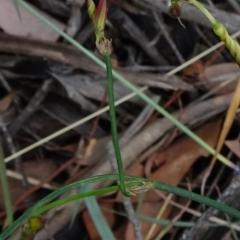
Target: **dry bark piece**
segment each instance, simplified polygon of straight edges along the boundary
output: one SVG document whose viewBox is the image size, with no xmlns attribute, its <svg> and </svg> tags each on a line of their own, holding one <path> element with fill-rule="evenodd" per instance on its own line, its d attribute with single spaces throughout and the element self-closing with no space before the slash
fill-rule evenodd
<svg viewBox="0 0 240 240">
<path fill-rule="evenodd" d="M 67 125 L 77 121 L 78 120 L 86 116 L 88 113 L 81 110 L 81 108 L 76 104 L 70 100 L 57 94 L 52 93 L 47 96 L 41 104 L 41 109 L 46 113 L 58 121 L 65 125 Z M 86 136 L 91 132 L 92 127 L 92 123 L 91 122 L 87 122 L 82 125 L 76 127 L 74 130 L 83 135 Z M 101 137 L 106 136 L 106 134 L 104 130 L 99 126 L 98 125 L 97 131 L 96 131 L 94 136 L 99 138 Z M 23 92 L 23 96 L 28 99 L 32 98 L 32 90 L 24 90 Z"/>
<path fill-rule="evenodd" d="M 69 76 L 65 76 L 52 73 L 51 75 L 62 84 L 65 88 L 68 94 L 69 98 L 73 99 L 73 100 L 81 105 L 83 105 L 83 109 L 89 109 L 89 111 L 94 107 L 84 102 L 81 98 L 89 98 L 101 101 L 106 91 L 106 78 L 101 76 L 95 75 L 86 75 L 80 74 Z M 119 82 L 114 82 L 114 88 L 115 100 L 118 100 L 123 97 L 131 93 L 131 91 L 125 86 Z M 144 101 L 137 96 L 129 100 L 132 102 L 137 104 L 144 105 Z M 97 108 L 95 105 L 94 112 Z"/>
<path fill-rule="evenodd" d="M 141 216 L 147 216 L 145 217 L 151 216 L 156 217 L 163 204 L 163 202 L 154 201 L 152 202 L 144 202 L 142 205 L 142 207 L 140 213 Z M 149 230 L 152 225 L 152 223 L 145 222 L 141 222 L 141 228 L 142 234 L 144 238 L 144 240 L 146 236 L 149 231 Z M 134 234 L 131 226 L 128 222 L 125 234 L 125 240 L 130 240 L 134 239 Z M 172 209 L 172 205 L 168 205 L 168 206 L 165 210 L 161 218 L 165 219 L 166 218 L 168 217 Z M 152 236 L 153 236 L 159 231 L 159 227 L 156 227 L 154 231 Z"/>
<path fill-rule="evenodd" d="M 34 40 L 30 40 L 26 38 L 8 36 L 4 34 L 0 34 L 0 51 L 5 52 L 12 53 L 17 54 L 15 53 L 23 54 L 29 56 L 41 57 L 58 62 L 71 65 L 75 67 L 86 71 L 93 72 L 105 77 L 105 70 L 100 67 L 95 63 L 73 47 L 65 44 L 57 43 L 49 43 Z M 180 90 L 178 89 L 190 91 L 194 89 L 191 85 L 184 82 L 179 78 L 175 76 L 167 77 L 161 74 L 145 73 L 139 73 L 128 71 L 122 68 L 116 68 L 117 71 L 131 82 L 135 84 L 143 85 L 147 85 L 151 87 L 156 87 L 165 89 Z"/>
<path fill-rule="evenodd" d="M 70 13 L 70 10 L 66 3 L 66 1 L 52 0 L 51 1 L 47 0 L 35 0 L 37 6 L 39 6 L 42 10 L 53 13 L 54 14 L 64 17 L 69 17 Z"/>
<path fill-rule="evenodd" d="M 147 46 L 150 40 L 147 37 L 144 32 L 140 30 L 138 26 L 131 20 L 131 18 L 118 7 L 117 7 L 113 9 L 112 8 L 110 13 L 109 14 L 109 19 L 113 25 L 114 26 L 119 30 L 124 33 L 138 45 L 139 45 L 146 54 L 156 63 L 160 64 L 164 64 L 168 63 L 166 61 L 158 51 L 156 47 L 154 46 Z"/>
</svg>

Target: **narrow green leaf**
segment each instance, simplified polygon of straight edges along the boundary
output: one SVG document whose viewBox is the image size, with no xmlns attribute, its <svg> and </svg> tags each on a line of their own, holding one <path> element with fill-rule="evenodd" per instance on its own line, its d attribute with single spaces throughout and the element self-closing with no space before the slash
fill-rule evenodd
<svg viewBox="0 0 240 240">
<path fill-rule="evenodd" d="M 84 199 L 89 212 L 94 223 L 101 237 L 101 239 L 114 240 L 115 238 L 108 224 L 105 219 L 97 202 L 95 197 L 89 197 L 85 199 Z M 86 186 L 90 192 L 90 188 Z"/>
<path fill-rule="evenodd" d="M 4 199 L 4 203 L 7 216 L 7 221 L 8 225 L 12 224 L 13 222 L 13 212 L 12 208 L 10 195 L 7 178 L 6 172 L 6 168 L 4 160 L 3 150 L 2 147 L 2 142 L 0 137 L 0 176 L 1 186 L 3 194 Z"/>
<path fill-rule="evenodd" d="M 80 180 L 58 189 L 50 194 L 43 198 L 33 206 L 27 210 L 12 224 L 2 233 L 0 235 L 0 240 L 6 239 L 9 235 L 13 233 L 15 229 L 19 227 L 22 224 L 28 219 L 33 216 L 39 215 L 50 209 L 54 207 L 60 206 L 68 202 L 89 196 L 98 195 L 105 194 L 103 193 L 115 191 L 119 189 L 119 186 L 116 186 L 116 188 L 111 187 L 102 189 L 94 190 L 90 192 L 78 194 L 61 199 L 56 201 L 49 204 L 50 201 L 52 201 L 63 194 L 72 189 L 81 187 L 87 184 L 104 181 L 110 180 L 111 181 L 119 181 L 119 176 L 116 174 L 106 174 L 108 175 L 103 175 L 90 177 L 86 179 Z M 142 185 L 142 183 L 146 181 L 145 179 L 132 176 L 124 176 L 126 181 L 130 182 L 127 186 L 137 186 Z M 111 191 L 108 190 L 111 189 Z"/>
<path fill-rule="evenodd" d="M 37 211 L 40 215 L 43 211 L 45 205 L 59 196 L 68 191 L 78 187 L 78 188 L 91 183 L 109 180 L 114 181 L 119 181 L 119 176 L 116 174 L 111 174 L 107 175 L 103 175 L 91 177 L 90 178 L 78 181 L 63 187 L 46 196 L 25 212 L 8 228 L 4 232 L 0 234 L 0 240 L 4 240 L 18 227 L 29 218 L 33 216 Z M 160 182 L 154 182 L 154 188 L 160 190 L 172 193 L 179 196 L 185 197 L 198 202 L 202 203 L 206 205 L 217 209 L 223 212 L 236 217 L 236 218 L 240 219 L 240 212 L 237 210 L 219 202 L 211 199 L 189 191 L 173 186 Z M 91 191 L 86 194 L 90 194 L 84 196 L 81 194 L 77 199 L 75 195 L 53 202 L 58 206 L 59 206 L 73 200 L 79 199 L 80 197 L 93 196 L 102 194 L 108 192 L 114 191 L 119 188 L 119 186 L 111 187 L 105 188 Z M 124 176 L 125 180 L 129 182 L 128 187 L 132 186 L 142 186 L 142 182 L 150 182 L 148 180 L 141 178 L 130 176 Z M 49 206 L 50 204 L 46 205 Z"/>
<path fill-rule="evenodd" d="M 82 203 L 82 199 L 78 200 L 76 200 L 73 208 L 72 213 L 70 225 L 71 226 L 76 218 L 77 215 L 79 211 L 79 209 Z M 83 193 L 85 191 L 84 187 L 83 187 L 79 189 L 78 194 Z"/>
</svg>

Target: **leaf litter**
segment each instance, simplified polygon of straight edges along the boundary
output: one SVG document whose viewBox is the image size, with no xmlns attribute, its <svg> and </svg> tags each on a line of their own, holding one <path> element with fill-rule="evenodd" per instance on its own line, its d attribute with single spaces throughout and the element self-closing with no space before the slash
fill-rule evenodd
<svg viewBox="0 0 240 240">
<path fill-rule="evenodd" d="M 183 59 L 189 59 L 216 43 L 216 39 L 197 11 L 194 16 L 182 16 L 186 30 L 175 20 L 166 15 L 166 5 L 164 0 L 152 15 L 154 5 L 145 0 L 140 4 L 135 1 L 123 1 L 122 5 L 110 0 L 107 34 L 113 38 L 113 60 L 118 71 L 136 85 L 151 87 L 146 93 L 153 98 L 157 95 L 159 104 L 163 105 L 180 120 L 186 124 L 213 147 L 217 144 L 226 110 L 231 101 L 230 94 L 234 92 L 239 74 L 239 70 L 227 52 L 223 49 L 195 63 L 181 74 L 165 77 L 166 69 L 172 69 L 179 64 L 179 56 Z M 49 135 L 58 129 L 86 116 L 99 109 L 106 89 L 104 72 L 83 55 L 67 44 L 56 34 L 23 9 L 19 9 L 23 20 L 19 20 L 11 1 L 2 0 L 0 4 L 0 25 L 2 30 L 0 34 L 0 72 L 2 76 L 0 87 L 0 113 L 17 149 L 21 149 L 28 145 Z M 198 145 L 175 129 L 171 124 L 153 111 L 141 116 L 146 105 L 140 98 L 136 97 L 117 107 L 118 127 L 121 137 L 133 126 L 127 142 L 121 147 L 127 174 L 158 180 L 178 186 L 186 186 L 187 178 L 194 192 L 199 192 L 200 184 L 193 184 L 210 163 L 211 157 Z M 110 125 L 108 114 L 104 113 L 97 122 L 97 128 L 92 120 L 22 156 L 20 160 L 25 174 L 41 181 L 47 178 L 51 179 L 51 184 L 61 186 L 65 183 L 95 174 L 110 173 L 111 169 L 108 162 L 109 154 L 107 150 L 110 134 Z M 62 29 L 66 29 L 77 39 L 81 39 L 84 46 L 94 52 L 94 36 L 85 16 L 84 1 L 77 5 L 63 1 L 52 1 L 50 9 L 48 0 L 37 0 L 33 2 L 37 9 Z M 62 230 L 55 239 L 60 239 L 66 231 L 69 240 L 79 235 L 93 239 L 99 239 L 98 233 L 94 227 L 88 211 L 82 205 L 74 222 L 81 227 L 71 228 L 65 227 L 71 219 L 73 205 L 68 204 L 57 211 L 51 211 L 46 215 L 48 231 L 42 230 L 37 234 L 36 239 L 46 239 Z M 163 197 L 153 191 L 145 193 L 141 204 L 139 195 L 131 199 L 135 211 L 139 207 L 140 214 L 155 219 L 160 210 L 162 219 L 174 219 L 180 210 L 170 204 L 164 205 Z M 124 217 L 103 210 L 104 215 L 117 239 L 133 239 L 134 233 L 130 222 Z M 239 158 L 239 140 L 237 139 L 239 131 L 239 118 L 233 113 L 231 117 L 235 124 L 230 124 L 227 135 L 222 139 L 221 145 L 225 144 Z M 228 14 L 232 32 L 237 29 L 236 22 L 239 17 L 227 2 L 215 4 L 215 9 L 220 19 L 226 23 L 224 16 Z M 122 199 L 118 193 L 97 198 L 100 207 L 124 212 Z M 32 187 L 25 187 L 21 181 L 8 177 L 12 199 L 17 200 Z M 214 187 L 223 193 L 235 175 L 229 169 L 225 169 Z M 36 191 L 25 199 L 17 213 L 21 212 L 47 193 L 43 191 Z M 171 226 L 164 235 L 163 239 L 181 239 L 181 229 Z M 233 80 L 191 108 L 189 105 L 231 78 Z M 129 90 L 116 81 L 115 86 L 117 100 L 128 94 Z M 206 189 L 210 188 L 221 166 L 218 162 L 210 174 L 210 180 L 206 182 Z M 145 238 L 153 224 L 141 221 L 141 233 Z M 38 92 L 49 79 L 52 83 L 45 95 L 38 96 Z M 152 235 L 156 236 L 165 228 L 157 224 Z M 181 214 L 180 221 L 192 221 L 191 215 Z M 218 233 L 211 228 L 205 234 L 204 239 Z M 3 142 L 5 155 L 9 157 L 10 151 L 8 144 Z M 15 160 L 6 166 L 11 170 L 17 169 Z M 180 202 L 186 205 L 186 200 L 174 197 L 170 201 Z M 11 125 L 18 129 L 15 136 L 11 132 Z M 4 213 L 4 205 L 0 202 L 0 210 Z M 216 199 L 216 191 L 209 196 Z M 189 209 L 198 207 L 191 203 Z M 224 154 L 228 154 L 228 150 L 223 148 Z M 50 178 L 55 171 L 57 176 Z M 5 215 L 0 213 L 3 222 Z M 232 156 L 233 162 L 239 160 Z M 8 15 L 11 10 L 11 22 Z M 31 108 L 31 114 L 25 114 Z M 82 142 L 80 153 L 78 146 Z M 57 172 L 63 165 L 65 168 Z M 159 34 L 160 29 L 165 34 Z M 186 43 L 190 38 L 192 43 Z M 169 42 L 168 35 L 173 41 Z M 107 99 L 102 105 L 106 105 Z"/>
</svg>

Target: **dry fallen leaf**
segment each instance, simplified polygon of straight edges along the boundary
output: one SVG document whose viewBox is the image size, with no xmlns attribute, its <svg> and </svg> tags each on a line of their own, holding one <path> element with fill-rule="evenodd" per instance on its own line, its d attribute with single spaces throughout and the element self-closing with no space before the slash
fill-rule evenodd
<svg viewBox="0 0 240 240">
<path fill-rule="evenodd" d="M 200 146 L 194 141 L 188 137 L 183 138 L 185 139 L 181 139 L 174 143 L 164 151 L 158 154 L 155 161 L 161 161 L 162 163 L 162 158 L 165 158 L 165 163 L 161 167 L 154 171 L 150 178 L 151 179 L 167 183 L 175 186 L 178 185 L 183 178 L 189 170 L 195 161 L 201 156 L 207 156 L 210 154 Z M 211 146 L 214 147 L 217 141 L 218 136 L 220 129 L 221 119 L 209 123 L 198 129 L 195 133 L 205 141 Z M 147 200 L 155 199 L 155 192 L 151 190 L 146 196 Z"/>
<path fill-rule="evenodd" d="M 57 167 L 53 161 L 49 159 L 43 159 L 45 160 L 41 160 L 27 161 L 23 163 L 23 167 L 26 175 L 30 177 L 32 177 L 39 180 L 43 180 L 55 171 Z M 21 181 L 8 177 L 8 183 L 12 202 L 16 201 L 25 191 Z M 4 209 L 4 200 L 2 190 L 0 186 L 0 209 Z"/>
<path fill-rule="evenodd" d="M 12 0 L 0 0 L 0 26 L 6 33 L 11 34 L 17 36 L 28 37 L 28 38 L 55 42 L 58 39 L 59 35 L 31 13 L 19 4 L 18 5 L 19 10 L 21 19 L 20 20 L 15 7 Z M 37 11 L 55 25 L 62 30 L 65 28 L 65 25 L 38 9 Z"/>
<path fill-rule="evenodd" d="M 234 140 L 231 140 L 225 141 L 225 145 L 237 156 L 238 156 L 239 159 L 240 157 L 240 143 L 238 139 Z"/>
<path fill-rule="evenodd" d="M 188 137 L 184 137 L 175 142 L 163 151 L 155 155 L 155 162 L 158 163 L 158 162 L 163 163 L 158 169 L 153 172 L 149 178 L 155 180 L 156 180 L 176 186 L 177 186 L 189 170 L 195 161 L 201 156 L 208 156 L 209 154 L 201 147 L 198 144 Z M 220 129 L 221 120 L 219 120 L 209 123 L 197 130 L 196 134 L 213 147 L 215 146 Z M 160 207 L 162 206 L 163 202 L 158 194 L 154 191 L 148 191 L 145 195 L 144 201 L 152 207 L 153 207 L 153 203 L 158 203 L 158 209 L 154 209 L 154 211 L 148 210 L 148 205 L 144 205 L 142 210 L 146 216 L 155 218 Z M 145 235 L 146 233 L 146 229 L 148 229 L 150 225 L 144 222 L 141 224 L 142 234 Z M 171 212 L 172 206 L 168 205 L 164 213 L 163 217 L 167 218 L 169 213 Z M 127 229 L 129 236 L 133 236 L 132 228 L 130 223 L 127 224 Z M 138 202 L 139 196 L 133 198 L 133 202 Z M 156 232 L 161 230 L 161 226 L 158 225 L 155 230 Z M 131 170 L 129 173 L 132 174 Z"/>
</svg>

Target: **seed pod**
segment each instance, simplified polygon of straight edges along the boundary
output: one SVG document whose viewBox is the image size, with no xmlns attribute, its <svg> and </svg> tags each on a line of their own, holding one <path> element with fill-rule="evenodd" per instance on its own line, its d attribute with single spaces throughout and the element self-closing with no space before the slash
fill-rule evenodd
<svg viewBox="0 0 240 240">
<path fill-rule="evenodd" d="M 221 23 L 217 22 L 216 23 L 212 25 L 213 30 L 216 35 L 224 42 L 226 47 L 229 51 L 230 53 L 234 58 L 237 64 L 240 66 L 240 47 L 238 43 L 229 35 L 225 27 Z"/>
<path fill-rule="evenodd" d="M 179 18 L 181 16 L 182 12 L 181 8 L 178 1 L 172 1 L 171 4 L 168 9 L 168 13 L 171 17 L 175 18 Z"/>
<path fill-rule="evenodd" d="M 21 235 L 21 240 L 28 240 L 33 239 L 37 232 L 43 228 L 44 226 L 44 222 L 42 218 L 40 217 L 34 216 L 36 217 L 31 217 L 24 225 L 22 228 Z"/>
</svg>

